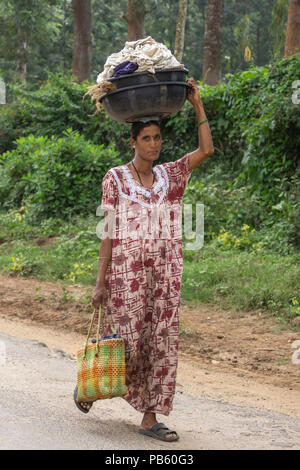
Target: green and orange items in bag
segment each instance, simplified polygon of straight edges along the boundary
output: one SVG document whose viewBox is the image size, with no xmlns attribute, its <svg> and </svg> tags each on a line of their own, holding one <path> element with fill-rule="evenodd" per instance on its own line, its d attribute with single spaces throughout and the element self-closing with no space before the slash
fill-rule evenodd
<svg viewBox="0 0 300 470">
<path fill-rule="evenodd" d="M 114 335 L 99 338 L 101 319 L 101 307 L 100 305 L 98 318 L 97 339 L 94 344 L 88 345 L 91 330 L 94 320 L 96 311 L 94 310 L 87 338 L 83 349 L 78 351 L 77 356 L 77 383 L 78 389 L 77 402 L 91 402 L 96 400 L 123 396 L 127 393 L 127 389 L 125 381 L 126 377 L 125 354 L 125 341 L 115 331 L 107 318 Z"/>
</svg>

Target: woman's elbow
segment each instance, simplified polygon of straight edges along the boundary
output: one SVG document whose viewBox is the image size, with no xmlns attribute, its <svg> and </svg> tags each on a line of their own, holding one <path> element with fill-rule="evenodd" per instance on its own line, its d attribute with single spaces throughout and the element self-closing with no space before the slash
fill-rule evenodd
<svg viewBox="0 0 300 470">
<path fill-rule="evenodd" d="M 214 148 L 213 146 L 211 147 L 207 150 L 205 152 L 205 156 L 206 158 L 214 154 Z"/>
</svg>

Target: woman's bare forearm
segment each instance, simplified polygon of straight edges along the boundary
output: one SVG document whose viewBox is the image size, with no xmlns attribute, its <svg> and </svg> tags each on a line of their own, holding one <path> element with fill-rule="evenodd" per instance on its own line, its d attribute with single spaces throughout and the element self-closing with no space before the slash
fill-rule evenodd
<svg viewBox="0 0 300 470">
<path fill-rule="evenodd" d="M 203 124 L 198 127 L 198 145 L 206 155 L 207 152 L 209 154 L 213 152 L 213 144 L 212 137 L 210 129 L 208 122 L 204 122 Z M 199 124 L 202 122 L 207 120 L 207 117 L 205 113 L 204 107 L 202 103 L 198 103 L 194 105 L 194 107 L 195 113 Z"/>
</svg>

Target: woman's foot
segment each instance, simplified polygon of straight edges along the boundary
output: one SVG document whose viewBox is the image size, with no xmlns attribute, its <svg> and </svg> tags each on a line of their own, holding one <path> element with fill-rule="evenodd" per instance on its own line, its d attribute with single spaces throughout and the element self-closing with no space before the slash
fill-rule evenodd
<svg viewBox="0 0 300 470">
<path fill-rule="evenodd" d="M 78 409 L 84 413 L 88 413 L 93 404 L 92 402 L 81 402 L 83 401 L 78 402 L 77 400 L 78 392 L 78 388 L 76 384 L 73 395 L 74 401 Z"/>
<path fill-rule="evenodd" d="M 78 402 L 80 406 L 88 411 L 89 411 L 92 406 L 92 403 L 88 402 Z"/>
<path fill-rule="evenodd" d="M 158 424 L 157 420 L 156 419 L 156 414 L 151 412 L 146 412 L 144 415 L 140 428 L 140 429 L 149 430 L 156 424 Z M 168 433 L 163 436 L 168 439 L 174 439 L 177 435 L 176 433 L 172 432 Z M 157 430 L 157 432 L 162 433 L 163 433 L 164 429 L 165 428 L 162 428 Z"/>
</svg>

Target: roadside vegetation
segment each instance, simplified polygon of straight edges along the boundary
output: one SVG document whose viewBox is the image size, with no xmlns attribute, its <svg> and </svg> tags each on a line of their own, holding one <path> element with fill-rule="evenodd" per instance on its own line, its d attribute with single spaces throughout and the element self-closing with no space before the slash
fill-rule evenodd
<svg viewBox="0 0 300 470">
<path fill-rule="evenodd" d="M 295 327 L 300 316 L 300 232 L 299 228 L 300 212 L 299 154 L 300 106 L 292 102 L 293 83 L 297 78 L 300 62 L 299 54 L 263 67 L 252 67 L 247 71 L 227 76 L 221 85 L 214 87 L 199 85 L 214 140 L 215 154 L 193 171 L 184 198 L 185 203 L 203 203 L 205 210 L 205 244 L 199 252 L 184 250 L 183 299 L 195 303 L 210 303 L 222 308 L 239 310 L 258 309 L 275 316 L 284 324 Z M 108 169 L 128 161 L 132 156 L 128 143 L 130 126 L 114 123 L 103 113 L 94 117 L 94 104 L 81 99 L 89 83 L 77 84 L 70 76 L 53 75 L 35 91 L 25 87 L 10 86 L 11 103 L 0 110 L 0 270 L 5 273 L 89 285 L 94 284 L 97 273 L 99 241 L 95 232 L 99 219 L 95 212 L 101 201 L 101 181 Z M 197 130 L 192 108 L 187 102 L 181 112 L 162 123 L 164 142 L 160 162 L 174 160 L 194 149 L 197 143 Z"/>
</svg>

